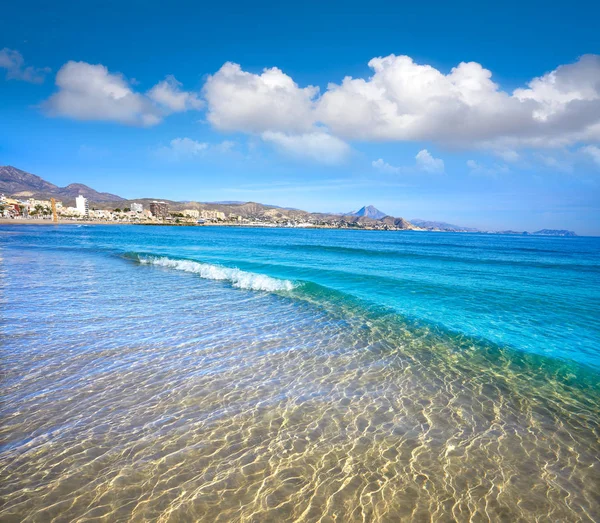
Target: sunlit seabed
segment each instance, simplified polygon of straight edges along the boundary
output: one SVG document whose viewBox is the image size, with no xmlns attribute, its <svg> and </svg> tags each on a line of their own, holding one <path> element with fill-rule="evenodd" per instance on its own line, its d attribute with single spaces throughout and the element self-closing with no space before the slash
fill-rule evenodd
<svg viewBox="0 0 600 523">
<path fill-rule="evenodd" d="M 407 320 L 386 308 L 365 306 L 358 300 L 307 284 L 186 260 L 146 256 L 119 256 L 8 247 L 1 262 L 3 326 L 0 520 L 7 521 L 446 521 L 599 521 L 599 391 L 597 370 L 570 362 L 524 353 Z"/>
</svg>

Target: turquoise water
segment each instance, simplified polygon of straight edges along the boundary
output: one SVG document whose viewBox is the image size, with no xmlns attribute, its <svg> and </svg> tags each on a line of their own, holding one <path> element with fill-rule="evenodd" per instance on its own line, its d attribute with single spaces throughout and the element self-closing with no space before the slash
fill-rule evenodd
<svg viewBox="0 0 600 523">
<path fill-rule="evenodd" d="M 13 226 L 0 228 L 3 328 L 2 481 L 2 520 L 70 520 L 343 521 L 594 521 L 598 519 L 600 392 L 600 238 L 556 238 L 433 233 L 200 227 L 74 226 Z"/>
</svg>

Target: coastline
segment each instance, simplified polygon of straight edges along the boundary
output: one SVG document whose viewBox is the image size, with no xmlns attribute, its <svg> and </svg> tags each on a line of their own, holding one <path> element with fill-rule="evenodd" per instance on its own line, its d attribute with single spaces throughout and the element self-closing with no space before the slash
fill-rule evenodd
<svg viewBox="0 0 600 523">
<path fill-rule="evenodd" d="M 463 231 L 435 230 L 415 227 L 406 229 L 370 227 L 340 227 L 331 225 L 287 226 L 258 223 L 219 223 L 215 222 L 209 223 L 181 223 L 159 222 L 138 222 L 95 220 L 59 220 L 57 224 L 51 220 L 21 219 L 0 218 L 0 226 L 9 225 L 62 226 L 66 225 L 79 226 L 83 225 L 90 226 L 114 226 L 118 225 L 135 226 L 182 227 L 221 227 L 244 228 L 277 229 L 298 229 L 309 230 L 314 229 L 337 230 L 368 231 L 393 232 L 415 232 L 457 234 L 493 235 L 527 237 L 549 237 L 560 238 L 571 237 L 570 235 L 552 234 L 541 235 L 532 233 L 476 231 Z M 573 235 L 577 237 L 593 237 L 595 236 Z"/>
<path fill-rule="evenodd" d="M 135 225 L 134 223 L 128 222 L 100 221 L 96 221 L 80 220 L 76 221 L 72 220 L 60 220 L 56 223 L 51 220 L 34 220 L 12 219 L 0 218 L 0 225 L 42 225 L 46 226 L 57 225 Z"/>
<path fill-rule="evenodd" d="M 278 228 L 295 229 L 329 229 L 352 230 L 365 230 L 391 232 L 396 231 L 409 231 L 407 230 L 430 232 L 425 229 L 385 229 L 365 227 L 341 227 L 322 225 L 314 225 L 307 227 L 295 226 L 297 227 L 289 227 L 257 223 L 205 223 L 201 224 L 195 223 L 175 223 L 153 222 L 124 222 L 93 220 L 59 220 L 57 224 L 51 220 L 14 219 L 0 218 L 0 225 L 42 225 L 46 226 L 55 225 L 120 225 L 159 226 L 188 227 L 236 227 L 257 228 L 274 229 Z"/>
</svg>

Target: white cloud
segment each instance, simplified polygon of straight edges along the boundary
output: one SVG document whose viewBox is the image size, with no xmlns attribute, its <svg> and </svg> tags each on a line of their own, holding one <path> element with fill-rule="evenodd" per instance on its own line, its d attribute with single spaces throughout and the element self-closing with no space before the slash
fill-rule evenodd
<svg viewBox="0 0 600 523">
<path fill-rule="evenodd" d="M 171 150 L 180 155 L 189 156 L 195 156 L 205 151 L 208 147 L 208 143 L 195 141 L 189 138 L 185 137 L 186 138 L 178 138 L 171 140 L 170 145 Z"/>
<path fill-rule="evenodd" d="M 426 149 L 422 149 L 424 150 L 419 151 L 415 158 L 416 158 L 417 167 L 422 170 L 429 173 L 444 173 L 444 164 L 443 160 L 434 158 Z"/>
<path fill-rule="evenodd" d="M 393 166 L 383 160 L 383 159 L 379 158 L 378 160 L 372 162 L 372 166 L 376 169 L 382 172 L 392 174 L 396 174 L 400 173 L 404 168 Z"/>
<path fill-rule="evenodd" d="M 227 153 L 233 150 L 237 143 L 229 140 L 225 140 L 220 143 L 212 147 L 218 152 L 223 153 Z"/>
<path fill-rule="evenodd" d="M 521 160 L 521 156 L 516 151 L 509 149 L 504 149 L 502 150 L 498 150 L 494 151 L 494 154 L 500 157 L 506 162 L 515 163 Z"/>
<path fill-rule="evenodd" d="M 12 79 L 24 81 L 32 83 L 43 83 L 46 74 L 50 72 L 50 68 L 35 68 L 31 66 L 25 67 L 24 64 L 24 58 L 18 51 L 5 48 L 0 51 L 0 68 L 6 69 L 6 78 L 10 80 Z"/>
<path fill-rule="evenodd" d="M 318 93 L 318 88 L 311 86 L 301 88 L 287 75 L 277 68 L 265 69 L 260 75 L 244 72 L 238 64 L 227 62 L 213 75 L 208 77 L 204 87 L 204 95 L 208 103 L 208 121 L 219 130 L 252 133 L 260 133 L 268 131 L 290 133 L 296 134 L 310 131 L 314 122 L 313 107 L 313 99 Z"/>
<path fill-rule="evenodd" d="M 556 171 L 567 173 L 573 173 L 573 167 L 571 161 L 564 160 L 558 159 L 553 156 L 545 154 L 536 154 L 535 156 L 543 165 L 551 170 Z"/>
<path fill-rule="evenodd" d="M 161 81 L 148 91 L 148 97 L 157 103 L 169 109 L 174 112 L 181 112 L 190 109 L 201 109 L 204 104 L 195 93 L 187 92 L 181 90 L 181 83 L 176 80 L 174 76 L 168 75 L 165 80 Z"/>
<path fill-rule="evenodd" d="M 581 148 L 580 151 L 587 155 L 599 166 L 600 166 L 600 147 L 598 147 L 593 145 L 589 145 Z"/>
<path fill-rule="evenodd" d="M 513 96 L 522 101 L 529 100 L 535 101 L 537 105 L 532 114 L 535 119 L 542 122 L 546 122 L 552 117 L 567 111 L 571 102 L 586 101 L 596 101 L 600 99 L 600 57 L 592 55 L 586 55 L 574 64 L 562 65 L 541 77 L 533 79 L 528 85 L 529 89 L 516 89 Z"/>
<path fill-rule="evenodd" d="M 508 110 L 508 95 L 497 90 L 498 86 L 491 81 L 491 73 L 476 63 L 461 63 L 446 76 L 432 66 L 416 64 L 410 57 L 390 55 L 384 58 L 374 58 L 369 63 L 375 74 L 367 80 L 346 77 L 341 85 L 331 84 L 319 103 L 320 118 L 335 132 L 343 136 L 372 140 L 431 140 L 451 143 L 458 138 L 480 138 L 485 126 L 490 120 L 500 117 Z"/>
<path fill-rule="evenodd" d="M 180 160 L 198 158 L 210 152 L 225 153 L 231 152 L 236 144 L 231 141 L 225 141 L 215 144 L 211 144 L 207 142 L 200 142 L 187 137 L 177 138 L 170 141 L 168 146 L 161 147 L 156 150 L 156 154 L 160 157 L 170 160 Z"/>
<path fill-rule="evenodd" d="M 264 141 L 272 144 L 278 149 L 291 156 L 301 158 L 307 158 L 316 162 L 332 165 L 341 163 L 346 159 L 350 152 L 350 147 L 343 141 L 336 137 L 321 131 L 317 131 L 303 134 L 287 134 L 280 132 L 266 131 L 261 136 Z"/>
<path fill-rule="evenodd" d="M 180 85 L 172 76 L 152 88 L 147 96 L 132 89 L 131 84 L 122 74 L 109 72 L 107 68 L 100 64 L 94 65 L 84 62 L 70 61 L 61 67 L 56 76 L 58 91 L 43 104 L 49 115 L 67 117 L 80 120 L 91 120 L 112 121 L 132 125 L 150 126 L 159 123 L 165 116 L 174 112 L 199 107 L 199 100 L 192 94 L 179 90 Z"/>
<path fill-rule="evenodd" d="M 574 143 L 600 133 L 600 56 L 585 56 L 574 64 L 559 67 L 551 73 L 529 83 L 529 89 L 520 89 L 511 94 L 501 90 L 491 79 L 491 72 L 474 62 L 460 64 L 445 75 L 431 66 L 416 64 L 410 57 L 390 55 L 384 58 L 376 58 L 368 62 L 375 74 L 367 80 L 346 77 L 340 85 L 331 84 L 318 103 L 320 120 L 339 136 L 372 140 L 427 140 L 460 146 L 485 145 L 497 149 L 531 145 L 540 147 Z"/>
<path fill-rule="evenodd" d="M 474 160 L 468 160 L 466 163 L 468 168 L 470 169 L 470 174 L 476 176 L 484 176 L 495 177 L 499 174 L 505 174 L 511 171 L 506 165 L 493 164 L 490 168 L 479 163 Z"/>
<path fill-rule="evenodd" d="M 160 111 L 143 95 L 132 90 L 128 82 L 120 73 L 110 73 L 106 67 L 100 64 L 94 65 L 83 62 L 70 61 L 59 70 L 56 77 L 56 84 L 60 90 L 47 100 L 45 107 L 52 116 L 63 116 L 80 120 L 98 120 L 113 121 L 135 125 L 153 125 L 159 123 L 162 118 Z"/>
<path fill-rule="evenodd" d="M 443 160 L 435 158 L 429 153 L 427 149 L 423 149 L 416 154 L 414 166 L 395 166 L 386 162 L 381 158 L 371 163 L 372 167 L 386 174 L 398 174 L 402 173 L 409 174 L 415 174 L 418 172 L 424 172 L 434 174 L 440 174 L 444 173 L 445 168 Z"/>
<path fill-rule="evenodd" d="M 445 74 L 431 65 L 417 63 L 408 56 L 391 55 L 370 60 L 372 75 L 367 78 L 345 77 L 341 83 L 330 83 L 322 95 L 315 86 L 301 86 L 277 67 L 268 68 L 257 74 L 245 71 L 238 64 L 227 62 L 214 74 L 208 77 L 202 91 L 207 107 L 206 119 L 217 130 L 251 134 L 293 156 L 301 156 L 327 163 L 340 163 L 351 150 L 346 140 L 382 141 L 423 141 L 462 148 L 487 149 L 507 162 L 519 162 L 521 148 L 563 148 L 575 145 L 586 146 L 600 141 L 600 55 L 585 55 L 574 63 L 561 66 L 528 82 L 524 87 L 509 93 L 493 81 L 491 72 L 476 62 L 462 62 Z M 43 104 L 49 114 L 84 120 L 115 121 L 132 125 L 154 125 L 173 112 L 202 109 L 204 103 L 197 93 L 185 91 L 173 76 L 168 76 L 145 92 L 137 91 L 134 82 L 100 64 L 94 65 L 83 62 L 67 62 L 56 75 L 57 92 Z M 36 71 L 24 68 L 21 54 L 4 48 L 0 55 L 0 64 L 9 74 L 34 79 Z M 429 172 L 444 172 L 443 162 L 424 149 L 417 157 L 417 167 L 401 167 Z M 390 173 L 399 168 L 384 163 L 374 167 Z"/>
<path fill-rule="evenodd" d="M 600 55 L 586 55 L 573 64 L 563 65 L 511 93 L 501 89 L 492 79 L 492 73 L 476 62 L 462 62 L 445 74 L 430 65 L 417 63 L 407 56 L 390 56 L 373 58 L 368 64 L 374 72 L 368 79 L 345 77 L 340 84 L 331 83 L 320 97 L 316 86 L 301 87 L 290 77 L 277 68 L 265 69 L 261 75 L 243 71 L 238 64 L 227 63 L 206 82 L 204 92 L 208 105 L 208 121 L 219 130 L 259 133 L 269 131 L 290 134 L 304 134 L 325 127 L 329 133 L 342 139 L 402 141 L 419 140 L 466 148 L 487 148 L 493 151 L 500 151 L 506 161 L 518 161 L 517 149 L 524 147 L 561 147 L 600 139 Z"/>
</svg>

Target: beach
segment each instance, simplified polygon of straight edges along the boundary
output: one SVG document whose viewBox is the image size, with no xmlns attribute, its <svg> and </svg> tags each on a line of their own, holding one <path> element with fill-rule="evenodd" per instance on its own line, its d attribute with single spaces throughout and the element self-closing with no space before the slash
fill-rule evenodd
<svg viewBox="0 0 600 523">
<path fill-rule="evenodd" d="M 402 232 L 204 227 L 30 227 L 0 225 L 0 286 L 3 311 L 3 378 L 0 514 L 1 520 L 212 521 L 596 521 L 600 518 L 598 444 L 600 420 L 600 364 L 597 289 L 600 282 L 600 240 L 596 238 L 553 238 Z"/>
</svg>

